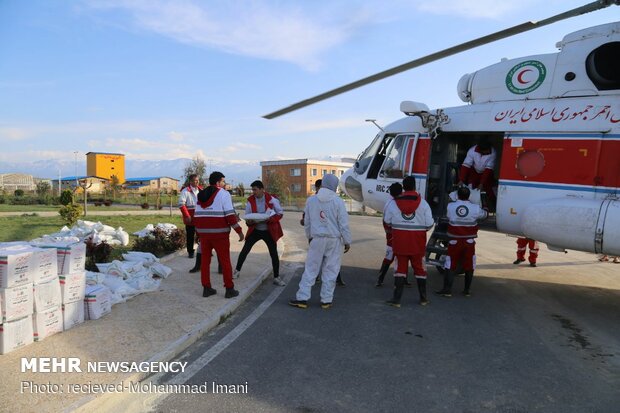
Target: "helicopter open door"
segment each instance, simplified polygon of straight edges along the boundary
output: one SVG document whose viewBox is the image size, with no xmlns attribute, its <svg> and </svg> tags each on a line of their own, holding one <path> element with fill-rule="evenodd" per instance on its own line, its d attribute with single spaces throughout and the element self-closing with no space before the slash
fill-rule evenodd
<svg viewBox="0 0 620 413">
<path fill-rule="evenodd" d="M 363 191 L 367 200 L 371 208 L 381 211 L 386 202 L 390 199 L 389 188 L 393 183 L 401 183 L 404 177 L 413 174 L 415 165 L 418 161 L 415 156 L 420 146 L 421 133 L 408 133 L 406 134 L 388 134 L 384 135 L 382 140 L 373 159 L 366 178 L 363 182 Z M 417 187 L 421 194 L 425 192 L 425 180 L 418 178 Z"/>
</svg>

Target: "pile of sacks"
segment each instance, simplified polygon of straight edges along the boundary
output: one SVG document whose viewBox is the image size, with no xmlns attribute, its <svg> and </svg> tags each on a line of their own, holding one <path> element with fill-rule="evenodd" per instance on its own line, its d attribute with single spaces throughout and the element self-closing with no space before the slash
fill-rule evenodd
<svg viewBox="0 0 620 413">
<path fill-rule="evenodd" d="M 145 228 L 139 231 L 132 233 L 140 238 L 149 236 L 155 229 L 159 229 L 163 231 L 168 236 L 172 231 L 177 229 L 176 225 L 168 223 L 159 223 L 154 226 L 152 224 L 148 224 Z"/>
<path fill-rule="evenodd" d="M 143 252 L 131 251 L 123 255 L 124 262 L 116 260 L 110 263 L 100 263 L 96 264 L 100 272 L 86 272 L 87 285 L 103 285 L 110 289 L 112 296 L 112 303 L 115 304 L 125 301 L 141 293 L 155 291 L 159 288 L 161 279 L 166 278 L 173 272 L 170 268 L 160 263 L 158 258 L 151 253 Z"/>
<path fill-rule="evenodd" d="M 44 236 L 36 240 L 39 242 L 53 242 L 75 240 L 85 241 L 90 239 L 93 243 L 97 245 L 104 241 L 111 245 L 118 245 L 127 246 L 129 243 L 129 234 L 120 227 L 117 230 L 110 226 L 97 222 L 78 220 L 76 224 L 71 228 L 65 226 L 58 232 Z"/>
</svg>

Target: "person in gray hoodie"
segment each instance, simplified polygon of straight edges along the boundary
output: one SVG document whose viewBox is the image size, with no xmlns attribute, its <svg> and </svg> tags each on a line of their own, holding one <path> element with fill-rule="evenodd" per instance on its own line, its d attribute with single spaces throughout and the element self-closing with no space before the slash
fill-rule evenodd
<svg viewBox="0 0 620 413">
<path fill-rule="evenodd" d="M 348 223 L 348 215 L 343 201 L 336 193 L 338 178 L 332 174 L 326 174 L 323 178 L 321 188 L 317 194 L 308 198 L 304 212 L 304 227 L 306 235 L 310 242 L 304 271 L 295 299 L 289 301 L 289 305 L 300 308 L 307 308 L 307 302 L 311 296 L 311 289 L 319 273 L 322 272 L 321 301 L 321 307 L 327 309 L 331 307 L 337 276 L 340 270 L 342 254 L 349 250 L 351 242 L 351 235 Z"/>
</svg>

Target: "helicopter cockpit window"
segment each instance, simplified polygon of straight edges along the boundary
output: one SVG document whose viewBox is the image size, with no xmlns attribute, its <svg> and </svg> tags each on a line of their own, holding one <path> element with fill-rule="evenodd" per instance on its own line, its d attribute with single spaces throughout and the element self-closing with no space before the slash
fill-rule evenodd
<svg viewBox="0 0 620 413">
<path fill-rule="evenodd" d="M 405 149 L 406 135 L 398 135 L 393 141 L 389 149 L 379 176 L 386 178 L 403 178 L 404 174 Z"/>
<path fill-rule="evenodd" d="M 381 133 L 378 133 L 372 143 L 360 154 L 355 164 L 354 169 L 357 174 L 361 174 L 365 173 L 373 158 L 378 148 L 381 143 Z"/>
</svg>

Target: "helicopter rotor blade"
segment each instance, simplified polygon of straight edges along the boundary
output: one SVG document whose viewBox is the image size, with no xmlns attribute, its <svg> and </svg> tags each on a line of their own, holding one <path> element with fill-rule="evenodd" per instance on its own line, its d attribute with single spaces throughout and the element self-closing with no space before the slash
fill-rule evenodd
<svg viewBox="0 0 620 413">
<path fill-rule="evenodd" d="M 266 119 L 272 119 L 324 100 L 394 75 L 455 54 L 489 43 L 563 20 L 608 7 L 613 4 L 620 5 L 620 0 L 598 0 L 580 7 L 570 10 L 536 22 L 530 21 L 460 44 L 411 61 L 367 77 L 304 100 L 263 116 Z"/>
</svg>

